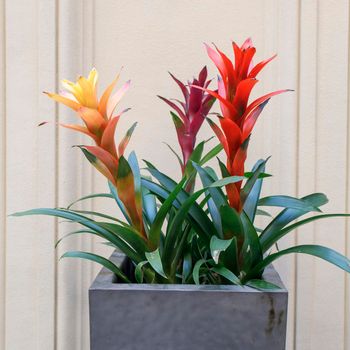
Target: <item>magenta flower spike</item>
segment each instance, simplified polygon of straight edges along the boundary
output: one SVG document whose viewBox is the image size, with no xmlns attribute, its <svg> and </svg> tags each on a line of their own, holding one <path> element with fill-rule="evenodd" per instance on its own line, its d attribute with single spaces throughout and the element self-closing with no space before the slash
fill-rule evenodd
<svg viewBox="0 0 350 350">
<path fill-rule="evenodd" d="M 179 144 L 181 149 L 183 159 L 181 164 L 182 172 L 184 173 L 187 163 L 195 147 L 196 141 L 196 137 L 199 131 L 215 100 L 213 96 L 203 90 L 193 87 L 193 85 L 201 87 L 205 89 L 209 86 L 211 80 L 207 80 L 207 70 L 206 66 L 200 71 L 198 78 L 194 78 L 192 82 L 188 81 L 188 85 L 186 85 L 176 78 L 173 74 L 169 73 L 180 88 L 184 97 L 184 101 L 174 100 L 167 99 L 161 96 L 158 96 L 174 110 L 169 113 L 171 113 L 176 130 Z"/>
</svg>

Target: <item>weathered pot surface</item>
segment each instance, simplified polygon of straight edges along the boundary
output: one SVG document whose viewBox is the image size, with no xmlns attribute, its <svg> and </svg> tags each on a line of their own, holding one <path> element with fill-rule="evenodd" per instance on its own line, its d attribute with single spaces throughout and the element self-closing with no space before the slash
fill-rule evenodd
<svg viewBox="0 0 350 350">
<path fill-rule="evenodd" d="M 281 287 L 278 291 L 261 292 L 251 288 L 228 285 L 215 286 L 207 285 L 163 285 L 115 283 L 114 275 L 106 269 L 102 269 L 89 289 L 91 350 L 220 350 L 238 349 L 251 350 L 285 350 L 288 293 L 273 266 L 265 269 L 264 279 Z M 124 256 L 115 252 L 111 258 L 120 265 Z"/>
</svg>

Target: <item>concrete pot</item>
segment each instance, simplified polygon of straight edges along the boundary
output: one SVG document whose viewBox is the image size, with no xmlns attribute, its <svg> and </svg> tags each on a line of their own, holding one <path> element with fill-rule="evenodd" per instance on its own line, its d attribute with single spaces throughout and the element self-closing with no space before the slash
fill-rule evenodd
<svg viewBox="0 0 350 350">
<path fill-rule="evenodd" d="M 218 286 L 127 284 L 116 282 L 112 273 L 103 268 L 89 289 L 91 350 L 233 350 L 280 350 L 285 349 L 288 293 L 273 267 L 268 267 L 264 274 L 264 279 L 282 287 L 280 291 L 262 292 L 246 287 L 227 285 Z M 121 264 L 124 256 L 114 253 L 112 258 L 116 264 Z"/>
</svg>

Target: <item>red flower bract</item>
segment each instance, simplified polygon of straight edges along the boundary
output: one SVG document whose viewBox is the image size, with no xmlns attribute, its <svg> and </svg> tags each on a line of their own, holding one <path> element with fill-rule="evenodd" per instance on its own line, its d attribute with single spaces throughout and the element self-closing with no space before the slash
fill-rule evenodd
<svg viewBox="0 0 350 350">
<path fill-rule="evenodd" d="M 228 174 L 240 176 L 244 175 L 244 165 L 247 155 L 247 150 L 249 141 L 249 137 L 256 122 L 260 114 L 270 98 L 275 95 L 289 90 L 281 90 L 270 93 L 263 96 L 250 103 L 248 101 L 252 90 L 258 81 L 256 76 L 276 55 L 255 65 L 252 60 L 256 50 L 253 46 L 251 39 L 247 39 L 240 48 L 234 41 L 232 44 L 234 55 L 234 63 L 222 52 L 216 47 L 214 49 L 206 44 L 206 48 L 209 56 L 216 66 L 219 72 L 218 83 L 218 91 L 213 91 L 201 86 L 197 85 L 198 88 L 207 92 L 219 101 L 222 114 L 219 118 L 221 128 L 212 121 L 209 121 L 210 125 L 222 144 L 227 156 L 227 166 Z M 240 212 L 243 209 L 240 197 L 241 181 L 237 183 L 226 186 L 229 201 L 231 206 Z"/>
<path fill-rule="evenodd" d="M 210 94 L 196 88 L 193 86 L 198 86 L 206 89 L 212 80 L 207 80 L 207 69 L 205 66 L 199 74 L 198 79 L 194 78 L 192 82 L 188 82 L 189 85 L 187 86 L 170 73 L 171 77 L 173 78 L 180 88 L 184 97 L 184 101 L 178 101 L 174 102 L 161 96 L 157 96 L 168 104 L 175 112 L 171 112 L 175 126 L 179 143 L 183 155 L 182 172 L 184 172 L 186 165 L 194 149 L 196 141 L 197 134 L 202 124 L 209 112 L 215 100 L 215 98 Z"/>
</svg>

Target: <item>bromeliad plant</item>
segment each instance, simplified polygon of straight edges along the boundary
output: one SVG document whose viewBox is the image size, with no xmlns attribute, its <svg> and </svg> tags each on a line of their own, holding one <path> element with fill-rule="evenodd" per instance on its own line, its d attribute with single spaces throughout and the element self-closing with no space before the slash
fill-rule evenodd
<svg viewBox="0 0 350 350">
<path fill-rule="evenodd" d="M 324 259 L 350 273 L 350 260 L 329 248 L 317 245 L 301 245 L 279 250 L 274 247 L 282 237 L 305 224 L 330 217 L 344 217 L 350 214 L 322 214 L 320 207 L 329 202 L 323 193 L 314 193 L 301 198 L 279 195 L 260 197 L 263 181 L 271 175 L 265 173 L 267 159 L 258 161 L 250 172 L 245 172 L 248 145 L 254 125 L 270 98 L 288 90 L 278 90 L 250 102 L 250 94 L 257 81 L 256 76 L 275 56 L 254 65 L 252 60 L 256 50 L 249 39 L 240 47 L 233 42 L 234 62 L 218 49 L 207 46 L 208 55 L 217 67 L 219 74 L 217 91 L 208 89 L 207 71 L 204 67 L 197 78 L 185 85 L 172 75 L 181 90 L 185 101 L 176 102 L 160 97 L 173 109 L 171 113 L 175 126 L 183 158 L 178 157 L 182 172 L 182 180 L 176 181 L 145 160 L 147 174 L 141 174 L 136 155 L 132 152 L 125 158 L 125 148 L 136 125 L 131 127 L 117 148 L 114 139 L 115 129 L 122 113 L 114 115 L 115 108 L 129 86 L 129 81 L 112 96 L 117 79 L 105 90 L 100 99 L 97 98 L 97 72 L 93 69 L 88 78 L 80 77 L 76 83 L 63 81 L 64 92 L 57 94 L 48 93 L 49 97 L 72 108 L 85 125 L 61 125 L 90 136 L 94 140 L 95 146 L 78 146 L 89 161 L 107 178 L 110 192 L 85 196 L 65 208 L 37 209 L 13 214 L 17 216 L 32 215 L 51 215 L 77 223 L 84 228 L 72 232 L 68 235 L 87 233 L 100 237 L 109 245 L 125 254 L 132 269 L 124 270 L 106 258 L 89 252 L 72 251 L 65 253 L 62 257 L 77 257 L 95 261 L 115 273 L 119 281 L 143 283 L 222 284 L 247 285 L 259 289 L 272 289 L 277 287 L 262 279 L 263 270 L 277 258 L 292 253 L 304 253 Z M 74 209 L 77 202 L 98 197 L 113 198 L 124 216 L 125 221 L 102 213 Z M 196 138 L 203 121 L 207 120 L 220 143 L 203 155 L 205 141 L 200 142 L 196 147 Z M 220 104 L 219 125 L 207 117 L 216 98 Z M 225 162 L 218 158 L 220 174 L 205 164 L 219 154 L 223 148 L 225 156 Z M 258 229 L 255 220 L 259 214 L 271 218 L 264 229 Z M 282 208 L 274 218 L 267 212 L 265 207 Z M 194 192 L 194 184 L 197 174 L 203 186 Z M 297 221 L 303 216 L 314 212 L 318 214 Z"/>
</svg>

